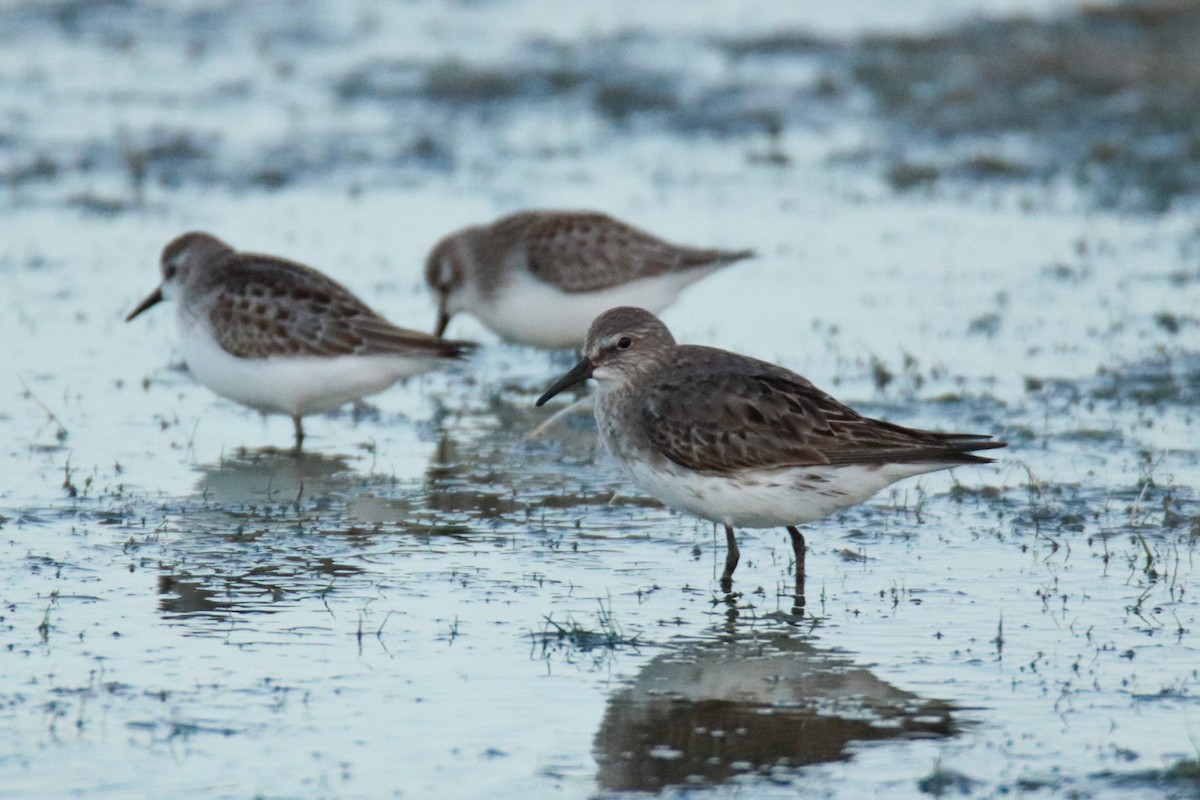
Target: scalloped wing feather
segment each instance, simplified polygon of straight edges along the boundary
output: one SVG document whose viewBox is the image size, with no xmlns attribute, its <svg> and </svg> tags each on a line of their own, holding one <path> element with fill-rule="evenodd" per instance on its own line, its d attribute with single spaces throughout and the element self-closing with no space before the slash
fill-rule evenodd
<svg viewBox="0 0 1200 800">
<path fill-rule="evenodd" d="M 752 251 L 733 251 L 693 248 L 674 245 L 604 214 L 592 213 L 539 215 L 524 221 L 525 230 L 521 240 L 525 247 L 531 274 L 567 292 L 582 292 L 606 289 L 632 280 L 696 268 L 721 266 L 753 255 Z"/>
<path fill-rule="evenodd" d="M 213 290 L 217 293 L 210 317 L 213 333 L 222 348 L 233 355 L 246 358 L 263 358 L 271 356 L 327 356 L 393 354 L 409 356 L 456 357 L 470 347 L 469 343 L 437 338 L 421 332 L 399 328 L 383 318 L 338 283 L 309 267 L 271 257 L 246 254 L 235 260 L 221 274 Z"/>
<path fill-rule="evenodd" d="M 1004 446 L 981 435 L 947 434 L 911 429 L 862 416 L 821 391 L 799 375 L 766 362 L 706 348 L 684 346 L 675 365 L 648 387 L 638 423 L 654 449 L 666 458 L 690 469 L 719 473 L 743 469 L 929 462 L 951 464 L 989 461 L 966 451 Z"/>
</svg>

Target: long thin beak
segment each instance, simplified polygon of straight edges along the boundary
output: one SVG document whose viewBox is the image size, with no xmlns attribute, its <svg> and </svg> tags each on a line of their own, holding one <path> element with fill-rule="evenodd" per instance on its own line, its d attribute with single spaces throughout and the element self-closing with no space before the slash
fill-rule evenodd
<svg viewBox="0 0 1200 800">
<path fill-rule="evenodd" d="M 130 321 L 145 311 L 163 300 L 164 298 L 161 287 L 157 288 L 138 305 L 126 318 L 126 322 Z"/>
<path fill-rule="evenodd" d="M 566 389 L 591 377 L 594 370 L 594 364 L 585 356 L 581 361 L 546 391 L 536 402 L 536 406 L 540 407 L 557 394 Z"/>
<path fill-rule="evenodd" d="M 444 301 L 439 307 L 437 323 L 434 335 L 439 338 L 442 338 L 450 320 L 451 316 L 446 310 Z"/>
</svg>

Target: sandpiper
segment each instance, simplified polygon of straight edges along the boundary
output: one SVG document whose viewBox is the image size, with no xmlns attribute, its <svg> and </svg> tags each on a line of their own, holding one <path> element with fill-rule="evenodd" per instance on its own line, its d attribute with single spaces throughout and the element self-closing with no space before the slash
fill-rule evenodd
<svg viewBox="0 0 1200 800">
<path fill-rule="evenodd" d="M 164 299 L 176 299 L 176 317 L 181 350 L 191 373 L 203 384 L 220 395 L 260 411 L 290 415 L 294 421 L 297 452 L 304 438 L 302 416 L 334 410 L 344 404 L 385 389 L 400 379 L 454 362 L 475 346 L 470 342 L 446 340 L 391 324 L 337 282 L 312 268 L 273 256 L 239 252 L 211 234 L 190 231 L 167 244 L 161 255 L 162 284 L 126 317 L 127 322 Z"/>
<path fill-rule="evenodd" d="M 677 344 L 667 327 L 644 308 L 621 307 L 604 312 L 589 327 L 584 358 L 536 401 L 539 406 L 564 389 L 590 377 L 596 379 L 595 414 L 601 441 L 639 487 L 669 507 L 724 525 L 728 545 L 721 587 L 729 592 L 739 556 L 734 527 L 787 527 L 796 559 L 797 593 L 803 595 L 805 542 L 797 526 L 868 499 L 879 490 L 903 478 L 959 465 L 991 462 L 970 452 L 1006 446 L 986 435 L 935 432 L 913 429 L 862 416 L 823 392 L 802 376 L 770 363 L 715 348 Z"/>
<path fill-rule="evenodd" d="M 544 348 L 580 348 L 585 341 L 589 321 L 611 307 L 634 303 L 657 312 L 672 304 L 682 289 L 721 267 L 755 255 L 751 250 L 702 249 L 675 245 L 604 214 L 581 211 L 524 211 L 500 218 L 489 225 L 466 227 L 443 238 L 432 250 L 426 262 L 426 282 L 438 295 L 439 314 L 435 334 L 442 335 L 453 314 L 466 310 L 506 341 Z"/>
</svg>

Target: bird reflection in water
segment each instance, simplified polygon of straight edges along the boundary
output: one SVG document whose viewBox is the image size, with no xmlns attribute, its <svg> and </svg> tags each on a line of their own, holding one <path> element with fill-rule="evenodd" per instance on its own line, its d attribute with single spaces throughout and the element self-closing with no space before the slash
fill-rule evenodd
<svg viewBox="0 0 1200 800">
<path fill-rule="evenodd" d="M 403 524 L 413 516 L 414 506 L 407 493 L 390 491 L 385 496 L 373 490 L 372 480 L 360 473 L 362 458 L 306 452 L 299 455 L 290 450 L 240 450 L 235 457 L 223 459 L 218 465 L 200 467 L 202 475 L 197 487 L 199 497 L 214 507 L 231 511 L 239 506 L 268 504 L 279 507 L 309 502 L 322 506 L 334 503 L 345 506 L 339 520 L 349 529 L 358 526 L 390 524 Z"/>
<path fill-rule="evenodd" d="M 801 766 L 850 759 L 856 742 L 950 737 L 959 731 L 949 702 L 922 698 L 887 683 L 842 655 L 819 649 L 804 640 L 783 635 L 700 643 L 650 661 L 630 686 L 612 695 L 594 742 L 598 783 L 606 790 L 658 791 L 675 785 L 700 786 L 723 783 L 739 775 L 758 774 L 774 782 L 791 781 Z"/>
<path fill-rule="evenodd" d="M 329 456 L 313 452 L 296 455 L 292 452 L 267 448 L 254 450 L 241 449 L 232 457 L 223 458 L 218 464 L 199 467 L 202 474 L 197 486 L 197 492 L 202 499 L 220 505 L 258 503 L 285 503 L 308 497 L 319 497 L 350 489 L 354 479 L 350 459 L 345 456 Z"/>
<path fill-rule="evenodd" d="M 173 558 L 161 564 L 157 585 L 160 611 L 166 616 L 221 620 L 231 616 L 273 612 L 286 599 L 324 591 L 336 581 L 361 573 L 361 569 L 344 562 L 340 548 L 331 546 L 325 537 L 292 536 L 312 523 L 312 515 L 301 503 L 337 496 L 342 499 L 358 481 L 347 458 L 266 450 L 243 451 L 214 465 L 202 466 L 195 498 L 171 525 L 179 534 L 172 543 Z"/>
</svg>

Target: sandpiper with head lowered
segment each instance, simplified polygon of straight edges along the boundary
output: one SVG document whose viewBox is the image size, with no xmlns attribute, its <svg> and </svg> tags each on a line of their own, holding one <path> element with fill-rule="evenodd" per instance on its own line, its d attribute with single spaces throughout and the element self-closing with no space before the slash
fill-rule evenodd
<svg viewBox="0 0 1200 800">
<path fill-rule="evenodd" d="M 239 252 L 208 233 L 191 232 L 172 240 L 161 255 L 162 284 L 127 316 L 127 322 L 166 298 L 176 300 L 176 318 L 181 350 L 191 373 L 215 393 L 265 413 L 287 414 L 294 420 L 296 451 L 304 439 L 302 416 L 334 410 L 344 404 L 385 389 L 402 378 L 455 362 L 474 347 L 473 343 L 443 339 L 393 325 L 335 281 L 312 268 L 277 257 Z"/>
<path fill-rule="evenodd" d="M 779 366 L 715 348 L 677 344 L 667 326 L 643 308 L 618 307 L 595 319 L 588 333 L 584 359 L 537 400 L 539 406 L 564 389 L 590 377 L 596 379 L 595 415 L 602 443 L 642 489 L 669 507 L 724 525 L 728 550 L 720 585 L 729 592 L 739 556 L 734 527 L 787 527 L 796 559 L 797 594 L 803 595 L 806 542 L 797 527 L 868 499 L 879 490 L 903 478 L 959 465 L 990 462 L 971 452 L 1006 446 L 986 435 L 946 433 L 912 429 L 863 416 L 829 396 L 801 376 Z"/>
<path fill-rule="evenodd" d="M 753 251 L 693 248 L 672 244 L 605 214 L 579 211 L 524 211 L 500 218 L 489 225 L 467 227 L 443 238 L 432 250 L 426 262 L 426 282 L 437 293 L 439 314 L 435 333 L 442 335 L 452 315 L 464 310 L 506 341 L 544 348 L 581 348 L 585 340 L 589 322 L 603 311 L 618 305 L 636 304 L 656 312 L 672 304 L 683 288 L 728 264 L 753 256 Z"/>
</svg>

